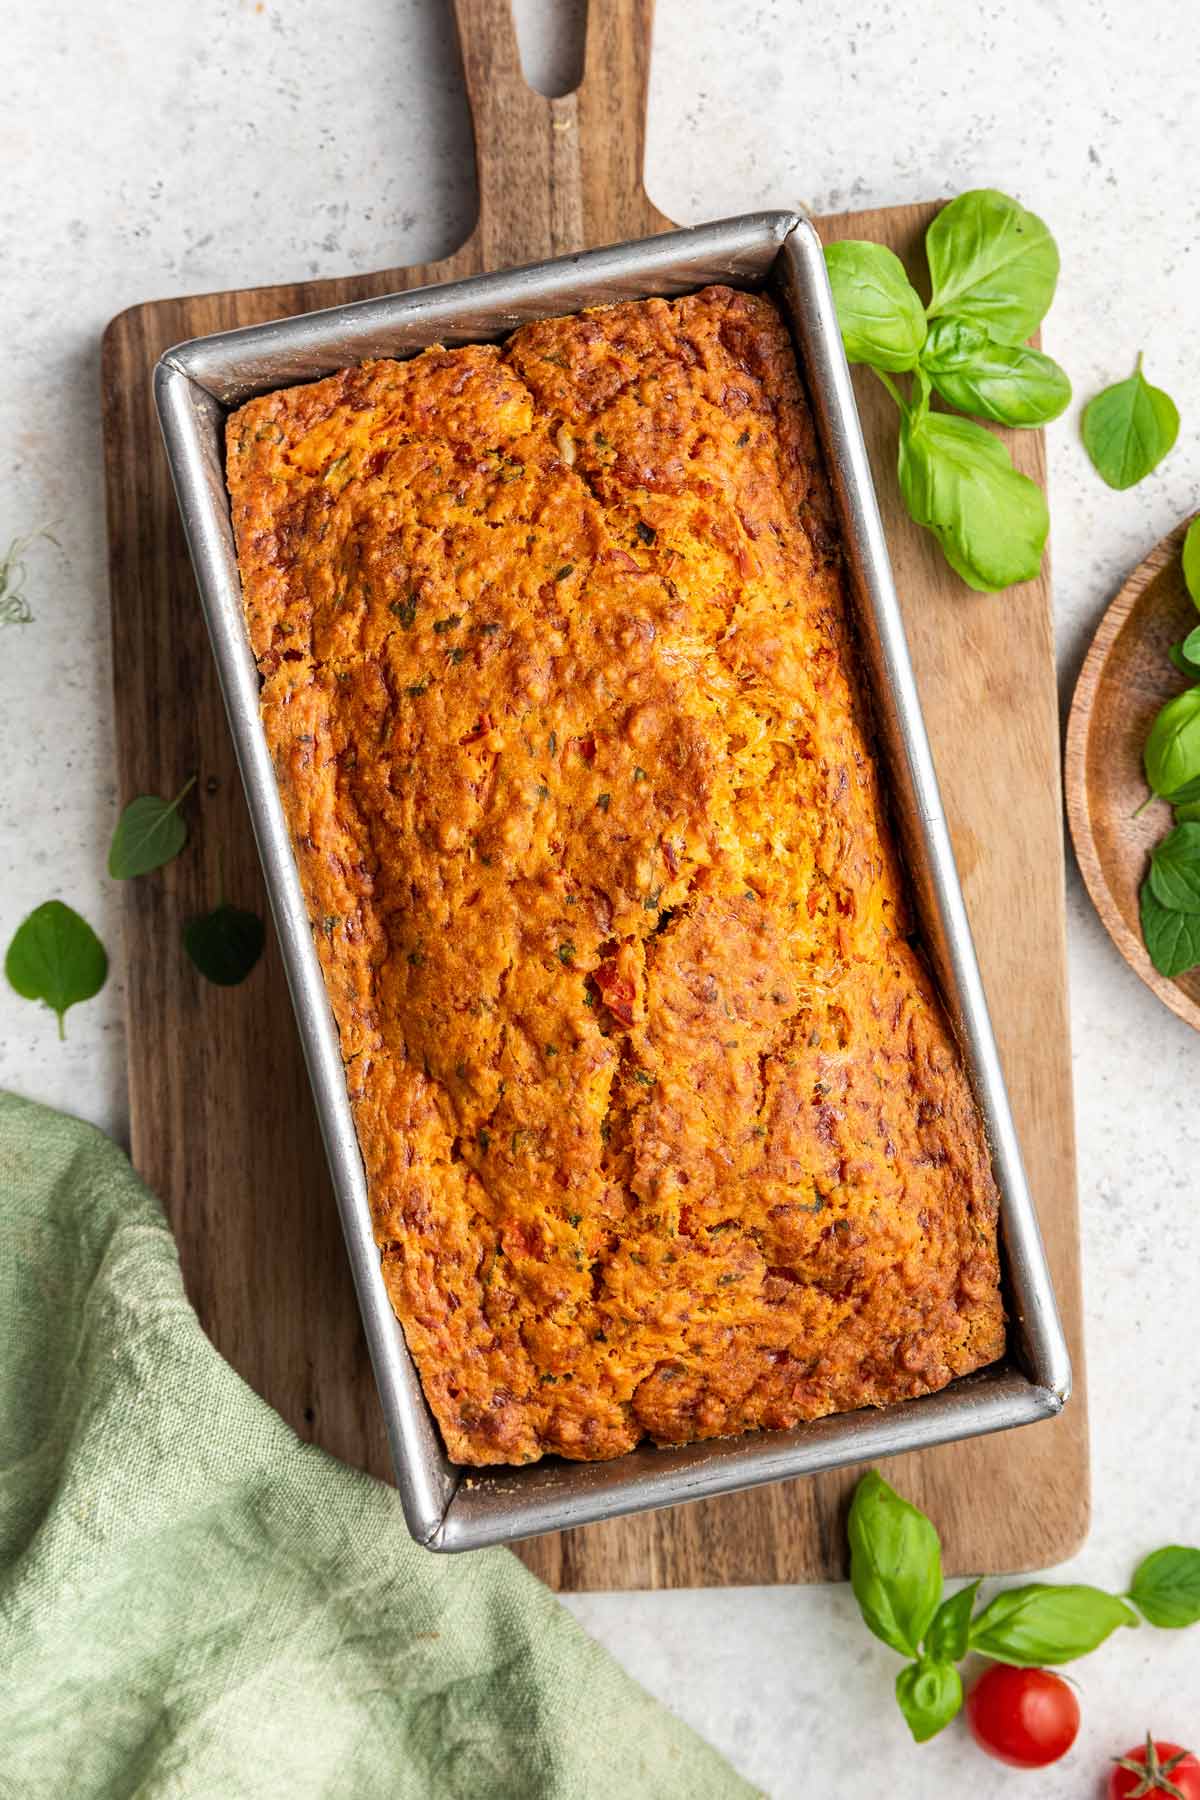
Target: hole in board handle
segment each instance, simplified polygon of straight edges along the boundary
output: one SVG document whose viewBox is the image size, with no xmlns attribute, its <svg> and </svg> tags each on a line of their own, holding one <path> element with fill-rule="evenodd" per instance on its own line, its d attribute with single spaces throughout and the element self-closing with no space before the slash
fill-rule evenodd
<svg viewBox="0 0 1200 1800">
<path fill-rule="evenodd" d="M 588 0 L 511 0 L 522 70 L 528 84 L 546 98 L 556 98 L 571 93 L 579 86 L 583 75 Z"/>
</svg>

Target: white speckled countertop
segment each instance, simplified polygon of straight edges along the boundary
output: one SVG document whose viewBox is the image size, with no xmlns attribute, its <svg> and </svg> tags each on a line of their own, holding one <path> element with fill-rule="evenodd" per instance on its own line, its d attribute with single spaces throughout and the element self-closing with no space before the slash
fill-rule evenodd
<svg viewBox="0 0 1200 1800">
<path fill-rule="evenodd" d="M 0 944 L 32 905 L 58 894 L 87 914 L 114 952 L 113 976 L 99 1000 L 73 1013 L 64 1046 L 49 1015 L 0 988 L 0 1084 L 85 1114 L 121 1137 L 126 1113 L 117 893 L 103 872 L 116 805 L 98 399 L 99 333 L 114 311 L 143 298 L 397 264 L 448 252 L 466 233 L 474 211 L 470 143 L 445 4 L 435 0 L 207 0 L 127 0 L 118 8 L 48 0 L 14 10 L 6 25 L 6 103 L 0 121 L 0 236 L 6 378 L 0 391 L 0 540 L 53 520 L 63 548 L 38 545 L 28 558 L 32 627 L 0 630 Z M 940 0 L 819 6 L 812 0 L 658 0 L 647 181 L 655 201 L 680 222 L 803 200 L 818 210 L 922 199 L 986 182 L 1014 191 L 1049 220 L 1063 249 L 1063 282 L 1045 334 L 1082 396 L 1128 370 L 1138 349 L 1183 412 L 1183 437 L 1167 464 L 1138 491 L 1114 496 L 1093 475 L 1077 440 L 1078 404 L 1049 434 L 1057 626 L 1064 697 L 1099 612 L 1126 572 L 1200 498 L 1200 384 L 1196 362 L 1200 125 L 1191 0 L 986 0 L 981 8 Z M 1200 1041 L 1151 997 L 1111 949 L 1071 869 L 1068 926 L 1094 1454 L 1094 1530 L 1072 1569 L 1079 1578 L 1119 1587 L 1146 1548 L 1199 1535 L 1200 1427 L 1192 1321 L 1193 1272 L 1200 1261 Z M 886 1794 L 900 1800 L 955 1794 L 965 1778 L 979 1800 L 1013 1793 L 1058 1800 L 1098 1794 L 1105 1758 L 1153 1727 L 1161 1737 L 1200 1737 L 1200 1627 L 1182 1634 L 1123 1633 L 1077 1670 L 1085 1711 L 1080 1743 L 1058 1770 L 1024 1778 L 980 1758 L 960 1725 L 921 1750 L 909 1744 L 891 1699 L 896 1660 L 864 1632 L 842 1587 L 576 1597 L 571 1609 L 627 1666 L 773 1796 Z M 562 63 L 544 29 L 556 0 L 520 0 L 530 67 L 542 76 Z"/>
</svg>

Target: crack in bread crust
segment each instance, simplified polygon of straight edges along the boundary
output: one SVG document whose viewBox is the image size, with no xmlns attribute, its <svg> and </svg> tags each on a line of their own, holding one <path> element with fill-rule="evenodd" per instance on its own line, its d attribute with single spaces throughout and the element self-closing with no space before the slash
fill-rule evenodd
<svg viewBox="0 0 1200 1800">
<path fill-rule="evenodd" d="M 386 1281 L 452 1458 L 470 1464 L 616 1456 L 645 1436 L 668 1443 L 776 1426 L 927 1392 L 1003 1353 L 994 1189 L 983 1131 L 945 1015 L 915 946 L 856 678 L 830 500 L 787 331 L 768 298 L 715 288 L 526 325 L 507 342 L 374 363 L 252 401 L 228 422 L 228 469 L 248 625 L 263 681 L 262 710 L 344 1055 Z"/>
</svg>

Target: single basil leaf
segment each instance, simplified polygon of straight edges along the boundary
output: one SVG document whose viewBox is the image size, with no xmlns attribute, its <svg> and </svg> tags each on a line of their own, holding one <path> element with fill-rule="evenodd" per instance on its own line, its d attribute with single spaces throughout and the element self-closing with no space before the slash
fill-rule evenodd
<svg viewBox="0 0 1200 1800">
<path fill-rule="evenodd" d="M 869 1471 L 858 1483 L 849 1514 L 848 1533 L 851 1555 L 851 1584 L 868 1629 L 893 1648 L 915 1659 L 940 1600 L 942 1585 L 940 1543 L 937 1532 L 927 1517 L 897 1494 L 876 1471 Z"/>
<path fill-rule="evenodd" d="M 186 843 L 187 829 L 179 811 L 180 805 L 195 781 L 193 775 L 171 802 L 152 795 L 139 796 L 129 803 L 122 813 L 113 835 L 108 862 L 109 875 L 115 879 L 129 879 L 155 870 L 176 857 Z"/>
<path fill-rule="evenodd" d="M 930 317 L 952 313 L 984 326 L 998 343 L 1020 344 L 1037 328 L 1052 301 L 1060 267 L 1056 243 L 1044 222 L 1008 196 L 991 189 L 970 190 L 945 206 L 932 222 L 925 238 L 933 292 L 928 311 Z"/>
<path fill-rule="evenodd" d="M 970 1648 L 1001 1662 L 1026 1667 L 1063 1663 L 1093 1651 L 1119 1626 L 1137 1626 L 1138 1616 L 1121 1600 L 1101 1590 L 1083 1585 L 1057 1585 L 1037 1583 L 1005 1591 L 996 1597 L 972 1623 L 969 1635 Z"/>
<path fill-rule="evenodd" d="M 1181 1546 L 1167 1546 L 1147 1556 L 1139 1566 L 1134 1576 L 1129 1596 L 1148 1621 L 1158 1628 L 1179 1629 L 1200 1621 L 1200 1549 Z"/>
<path fill-rule="evenodd" d="M 1175 806 L 1174 811 L 1174 817 L 1177 824 L 1200 822 L 1200 800 L 1191 800 Z"/>
<path fill-rule="evenodd" d="M 962 1682 L 958 1670 L 949 1662 L 924 1659 L 908 1665 L 899 1672 L 896 1682 L 896 1699 L 914 1739 L 918 1744 L 927 1741 L 941 1731 L 960 1710 L 963 1702 Z"/>
<path fill-rule="evenodd" d="M 1109 386 L 1090 400 L 1082 415 L 1083 443 L 1098 473 L 1109 486 L 1120 491 L 1137 484 L 1161 462 L 1177 440 L 1180 420 L 1176 405 L 1164 391 L 1149 384 L 1142 374 L 1140 355 L 1134 373 L 1126 380 Z"/>
<path fill-rule="evenodd" d="M 1150 728 L 1144 750 L 1144 765 L 1148 783 L 1155 793 L 1164 798 L 1181 801 L 1200 798 L 1200 688 L 1192 688 L 1176 696 L 1161 709 Z"/>
<path fill-rule="evenodd" d="M 831 244 L 824 253 L 847 359 L 852 363 L 864 363 L 885 371 L 898 372 L 913 368 L 926 334 L 925 312 L 919 296 L 910 284 L 901 261 L 890 249 L 875 243 L 849 240 Z"/>
<path fill-rule="evenodd" d="M 1152 893 L 1163 907 L 1185 913 L 1200 913 L 1200 823 L 1183 823 L 1175 827 L 1155 848 L 1152 855 L 1149 878 Z"/>
<path fill-rule="evenodd" d="M 993 592 L 1037 575 L 1050 522 L 1045 497 L 1038 485 L 1014 469 L 1005 446 L 981 425 L 957 416 L 930 412 L 920 419 L 902 419 L 898 463 L 900 486 L 911 516 L 935 534 L 951 567 L 976 591 Z"/>
<path fill-rule="evenodd" d="M 1011 427 L 1031 427 L 1053 420 L 1063 412 L 1071 399 L 1071 383 L 1063 370 L 1051 358 L 1026 345 L 999 343 L 980 324 L 954 316 L 934 320 L 921 354 L 921 365 L 944 400 L 961 410 Z"/>
<path fill-rule="evenodd" d="M 1182 554 L 1182 569 L 1187 590 L 1195 605 L 1200 609 L 1200 514 L 1191 522 L 1185 537 Z"/>
<path fill-rule="evenodd" d="M 976 1580 L 943 1601 L 934 1617 L 925 1641 L 925 1647 L 930 1657 L 937 1661 L 957 1662 L 967 1651 L 971 1616 L 976 1596 L 981 1583 Z"/>
<path fill-rule="evenodd" d="M 1173 979 L 1200 964 L 1200 915 L 1175 911 L 1162 906 L 1155 896 L 1147 878 L 1140 891 L 1140 920 L 1144 942 L 1154 967 L 1165 976 Z"/>
<path fill-rule="evenodd" d="M 1180 644 L 1169 646 L 1168 653 L 1170 660 L 1179 672 L 1194 681 L 1200 681 L 1200 630 L 1192 633 Z M 1196 661 L 1188 652 L 1187 646 L 1195 641 Z"/>
<path fill-rule="evenodd" d="M 42 1001 L 57 1015 L 60 1040 L 65 1037 L 64 1018 L 68 1008 L 96 996 L 105 983 L 109 962 L 103 945 L 88 923 L 72 907 L 53 899 L 34 909 L 17 929 L 6 952 L 5 973 L 12 988 L 25 999 Z"/>
<path fill-rule="evenodd" d="M 209 913 L 189 920 L 183 930 L 183 940 L 186 951 L 201 974 L 212 983 L 223 986 L 236 985 L 246 979 L 259 959 L 266 941 L 263 921 L 254 913 L 223 903 Z"/>
</svg>

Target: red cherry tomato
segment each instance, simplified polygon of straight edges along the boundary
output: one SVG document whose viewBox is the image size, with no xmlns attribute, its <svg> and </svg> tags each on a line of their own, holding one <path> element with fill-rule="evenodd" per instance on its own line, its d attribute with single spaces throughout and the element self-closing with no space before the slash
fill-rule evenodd
<svg viewBox="0 0 1200 1800">
<path fill-rule="evenodd" d="M 1200 1800 L 1200 1762 L 1194 1754 L 1171 1742 L 1151 1739 L 1148 1734 L 1145 1744 L 1133 1748 L 1117 1761 L 1109 1776 L 1108 1792 L 1109 1800 L 1132 1800 L 1132 1796 L 1179 1796 L 1183 1800 Z"/>
<path fill-rule="evenodd" d="M 1080 1725 L 1080 1709 L 1075 1693 L 1065 1680 L 1049 1671 L 992 1664 L 970 1690 L 966 1704 L 967 1719 L 975 1739 L 985 1751 L 1005 1763 L 1022 1768 L 1043 1767 L 1058 1760 L 1072 1747 Z"/>
</svg>

